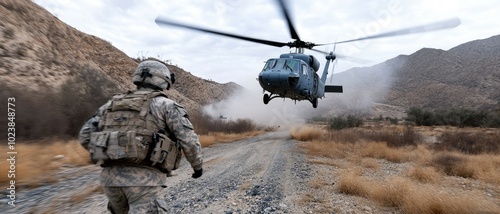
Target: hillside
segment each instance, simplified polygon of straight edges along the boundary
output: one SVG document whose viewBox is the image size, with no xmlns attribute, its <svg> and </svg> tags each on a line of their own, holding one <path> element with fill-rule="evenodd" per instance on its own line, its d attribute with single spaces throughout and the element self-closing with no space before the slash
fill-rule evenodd
<svg viewBox="0 0 500 214">
<path fill-rule="evenodd" d="M 364 68 L 356 68 L 334 75 L 335 83 L 344 85 L 344 99 L 355 100 L 353 108 L 360 108 L 368 104 L 372 111 L 377 111 L 376 115 L 384 114 L 383 109 L 387 111 L 395 110 L 400 112 L 411 107 L 418 107 L 432 109 L 459 108 L 478 109 L 490 109 L 499 107 L 500 95 L 500 53 L 500 36 L 494 36 L 490 38 L 468 42 L 453 48 L 447 51 L 428 48 L 424 48 L 410 55 L 402 55 L 373 66 Z"/>
<path fill-rule="evenodd" d="M 98 76 L 102 75 L 119 86 L 115 93 L 136 88 L 130 81 L 130 76 L 138 63 L 108 42 L 94 36 L 83 33 L 72 27 L 67 25 L 41 7 L 29 0 L 1 0 L 0 5 L 0 11 L 2 15 L 0 25 L 0 81 L 5 84 L 1 87 L 11 87 L 38 90 L 42 87 L 47 87 L 57 90 L 71 78 L 85 72 L 97 72 Z M 223 84 L 201 79 L 177 67 L 172 65 L 168 67 L 177 75 L 178 84 L 174 84 L 174 89 L 167 92 L 173 99 L 184 105 L 191 111 L 197 111 L 204 105 L 227 98 L 239 86 L 233 83 Z M 107 88 L 108 84 L 99 87 Z"/>
<path fill-rule="evenodd" d="M 388 103 L 396 105 L 409 106 L 419 106 L 429 108 L 438 108 L 461 107 L 474 109 L 489 108 L 493 108 L 498 106 L 500 98 L 500 62 L 500 36 L 496 36 L 486 39 L 473 41 L 458 46 L 447 51 L 432 49 L 422 49 L 409 56 L 407 61 L 404 66 L 395 73 L 396 80 L 391 88 L 391 92 L 387 98 Z"/>
</svg>

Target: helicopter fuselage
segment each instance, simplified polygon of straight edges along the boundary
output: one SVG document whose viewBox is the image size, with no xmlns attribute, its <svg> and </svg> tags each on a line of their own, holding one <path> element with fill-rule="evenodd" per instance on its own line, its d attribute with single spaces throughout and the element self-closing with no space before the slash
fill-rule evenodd
<svg viewBox="0 0 500 214">
<path fill-rule="evenodd" d="M 264 98 L 265 103 L 274 98 L 278 97 L 289 98 L 293 100 L 308 100 L 313 102 L 319 98 L 324 97 L 324 83 L 317 73 L 320 65 L 319 61 L 311 55 L 307 55 L 300 53 L 290 53 L 280 55 L 280 58 L 273 58 L 268 60 L 259 75 L 258 79 L 261 86 L 264 90 L 270 92 L 271 94 L 268 98 Z"/>
</svg>

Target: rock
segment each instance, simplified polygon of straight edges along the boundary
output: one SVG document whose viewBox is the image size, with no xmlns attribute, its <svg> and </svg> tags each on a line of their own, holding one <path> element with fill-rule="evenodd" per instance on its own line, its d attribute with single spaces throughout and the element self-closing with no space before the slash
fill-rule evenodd
<svg viewBox="0 0 500 214">
<path fill-rule="evenodd" d="M 273 209 L 270 207 L 268 207 L 264 209 L 264 212 L 271 212 Z"/>
<path fill-rule="evenodd" d="M 63 155 L 57 155 L 52 158 L 54 160 L 59 160 L 65 158 L 65 156 Z"/>
</svg>

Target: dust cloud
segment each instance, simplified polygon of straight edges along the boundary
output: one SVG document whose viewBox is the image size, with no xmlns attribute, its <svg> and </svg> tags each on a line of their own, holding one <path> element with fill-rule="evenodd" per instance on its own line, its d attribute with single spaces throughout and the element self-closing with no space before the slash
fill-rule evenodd
<svg viewBox="0 0 500 214">
<path fill-rule="evenodd" d="M 324 98 L 319 100 L 318 108 L 314 109 L 308 100 L 296 102 L 290 99 L 277 98 L 272 100 L 266 106 L 263 102 L 263 96 L 262 89 L 258 86 L 251 89 L 244 89 L 236 93 L 230 98 L 221 102 L 209 105 L 204 108 L 205 112 L 215 118 L 223 117 L 229 120 L 244 119 L 250 119 L 259 124 L 274 127 L 294 127 L 303 124 L 313 117 L 326 117 L 341 116 L 349 114 L 353 114 L 363 116 L 368 116 L 372 112 L 374 107 L 379 103 L 384 101 L 393 81 L 394 67 L 401 64 L 401 59 L 397 60 L 395 59 L 367 68 L 356 68 L 333 75 L 333 81 L 327 80 L 326 85 L 342 85 L 345 93 L 326 93 Z"/>
<path fill-rule="evenodd" d="M 205 107 L 204 111 L 213 117 L 218 118 L 222 116 L 228 120 L 245 119 L 250 119 L 259 124 L 271 127 L 291 127 L 303 124 L 307 118 L 302 115 L 302 113 L 306 108 L 312 108 L 312 105 L 307 101 L 297 102 L 297 104 L 293 101 L 289 99 L 278 98 L 271 100 L 266 106 L 263 102 L 263 96 L 262 89 L 256 88 L 251 89 L 243 89 L 235 93 L 231 98 Z"/>
</svg>

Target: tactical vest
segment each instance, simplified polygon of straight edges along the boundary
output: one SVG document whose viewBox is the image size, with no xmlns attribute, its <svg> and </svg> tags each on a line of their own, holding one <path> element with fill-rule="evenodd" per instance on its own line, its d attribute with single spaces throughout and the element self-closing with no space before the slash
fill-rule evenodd
<svg viewBox="0 0 500 214">
<path fill-rule="evenodd" d="M 166 173 L 178 168 L 181 156 L 180 147 L 177 142 L 172 141 L 155 122 L 153 116 L 150 112 L 150 105 L 153 98 L 159 96 L 167 96 L 162 91 L 136 91 L 120 95 L 115 95 L 111 101 L 111 103 L 104 113 L 99 123 L 99 132 L 95 132 L 91 133 L 91 139 L 89 147 L 92 161 L 97 164 L 104 166 L 114 164 L 133 164 L 150 166 L 155 167 Z"/>
</svg>

